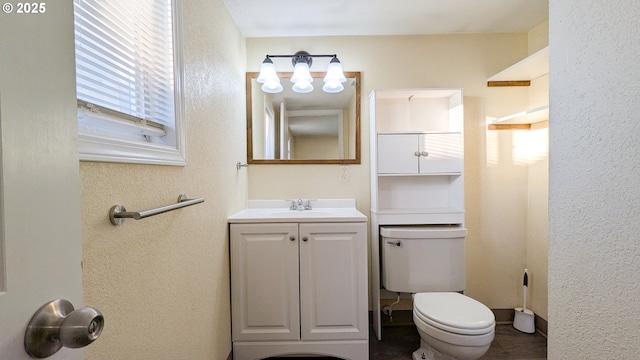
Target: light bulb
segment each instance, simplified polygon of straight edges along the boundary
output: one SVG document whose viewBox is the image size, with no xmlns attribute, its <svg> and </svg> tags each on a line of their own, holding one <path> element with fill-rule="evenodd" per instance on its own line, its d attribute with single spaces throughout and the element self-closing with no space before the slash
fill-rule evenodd
<svg viewBox="0 0 640 360">
<path fill-rule="evenodd" d="M 265 83 L 275 81 L 279 82 L 279 80 L 275 66 L 270 58 L 267 57 L 262 63 L 259 76 L 256 81 L 260 83 Z"/>
<path fill-rule="evenodd" d="M 276 81 L 272 80 L 264 83 L 262 87 L 261 86 L 262 91 L 266 92 L 267 93 L 278 93 L 284 90 L 283 89 L 283 88 L 279 80 L 279 79 Z"/>
<path fill-rule="evenodd" d="M 292 88 L 293 91 L 299 93 L 308 93 L 313 91 L 313 85 L 309 82 L 300 80 L 294 84 Z"/>
<path fill-rule="evenodd" d="M 293 74 L 291 78 L 291 82 L 296 83 L 300 82 L 298 81 L 303 81 L 309 83 L 313 82 L 313 78 L 311 76 L 309 66 L 307 63 L 303 62 L 299 62 L 295 64 L 295 65 Z"/>
<path fill-rule="evenodd" d="M 339 60 L 334 56 L 328 65 L 327 72 L 323 80 L 325 83 L 332 82 L 337 82 L 342 83 L 346 82 L 346 78 L 343 72 L 342 66 Z"/>
<path fill-rule="evenodd" d="M 329 81 L 331 82 L 326 82 L 322 89 L 323 89 L 324 92 L 331 93 L 338 93 L 344 90 L 344 86 L 340 82 L 334 81 Z"/>
</svg>

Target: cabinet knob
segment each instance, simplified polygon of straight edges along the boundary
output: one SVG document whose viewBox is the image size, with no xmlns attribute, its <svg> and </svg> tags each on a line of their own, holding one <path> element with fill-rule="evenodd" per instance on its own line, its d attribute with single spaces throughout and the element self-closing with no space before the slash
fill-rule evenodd
<svg viewBox="0 0 640 360">
<path fill-rule="evenodd" d="M 295 236 L 291 235 L 293 236 L 290 236 L 290 239 L 289 237 L 290 241 L 295 241 Z"/>
<path fill-rule="evenodd" d="M 305 242 L 308 241 L 308 237 L 304 236 L 306 237 L 304 237 L 301 239 Z"/>
<path fill-rule="evenodd" d="M 415 151 L 414 154 L 414 155 L 418 157 L 422 154 L 418 151 Z"/>
<path fill-rule="evenodd" d="M 422 151 L 420 154 L 425 157 L 429 156 L 429 153 L 426 151 Z"/>
</svg>

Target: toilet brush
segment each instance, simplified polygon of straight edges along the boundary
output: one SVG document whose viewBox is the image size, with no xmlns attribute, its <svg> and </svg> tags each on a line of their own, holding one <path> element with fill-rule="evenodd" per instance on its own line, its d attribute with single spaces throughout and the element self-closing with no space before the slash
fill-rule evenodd
<svg viewBox="0 0 640 360">
<path fill-rule="evenodd" d="M 530 310 L 526 308 L 527 293 L 528 283 L 528 271 L 529 270 L 525 269 L 523 279 L 523 308 L 515 308 L 515 312 L 513 326 L 518 330 L 525 333 L 535 333 L 534 318 L 534 313 Z"/>
</svg>

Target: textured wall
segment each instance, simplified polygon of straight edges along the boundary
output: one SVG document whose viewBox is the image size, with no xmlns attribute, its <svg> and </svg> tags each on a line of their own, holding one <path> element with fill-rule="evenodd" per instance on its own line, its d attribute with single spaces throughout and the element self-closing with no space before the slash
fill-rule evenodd
<svg viewBox="0 0 640 360">
<path fill-rule="evenodd" d="M 81 162 L 83 255 L 85 303 L 101 310 L 105 317 L 105 329 L 100 339 L 87 349 L 87 359 L 225 359 L 231 351 L 227 225 L 226 220 L 228 215 L 244 207 L 247 196 L 247 176 L 245 170 L 237 171 L 234 163 L 245 159 L 244 67 L 245 59 L 244 40 L 221 1 L 183 1 L 185 86 L 187 131 L 187 167 L 177 167 Z M 128 220 L 118 228 L 110 224 L 107 216 L 109 208 L 115 204 L 122 204 L 132 211 L 148 209 L 175 202 L 180 192 L 192 197 L 205 197 L 205 203 L 138 221 Z"/>
<path fill-rule="evenodd" d="M 638 359 L 640 352 L 640 276 L 638 271 L 640 267 L 640 123 L 638 119 L 640 104 L 638 97 L 640 79 L 638 29 L 639 7 L 637 0 L 597 1 L 567 0 L 551 0 L 550 4 L 551 104 L 550 139 L 549 304 L 549 359 Z"/>
<path fill-rule="evenodd" d="M 513 150 L 517 142 L 509 132 L 486 132 L 486 116 L 501 116 L 525 109 L 527 105 L 527 89 L 488 89 L 486 85 L 487 78 L 528 55 L 528 34 L 487 34 L 483 35 L 355 37 L 293 37 L 284 39 L 262 38 L 247 38 L 247 69 L 257 72 L 265 54 L 290 54 L 302 49 L 314 53 L 337 53 L 346 71 L 362 71 L 361 129 L 362 133 L 362 165 L 349 165 L 351 182 L 339 182 L 339 165 L 250 165 L 249 170 L 249 198 L 355 198 L 360 211 L 369 215 L 370 202 L 369 169 L 369 95 L 373 89 L 391 89 L 441 87 L 464 87 L 465 129 L 466 223 L 469 230 L 467 242 L 467 293 L 493 308 L 512 308 L 522 303 L 522 272 L 526 264 L 527 230 L 528 162 Z"/>
</svg>

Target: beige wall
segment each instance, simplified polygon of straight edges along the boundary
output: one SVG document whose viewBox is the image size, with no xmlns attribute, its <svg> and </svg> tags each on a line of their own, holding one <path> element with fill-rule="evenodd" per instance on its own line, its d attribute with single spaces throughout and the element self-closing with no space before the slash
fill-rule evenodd
<svg viewBox="0 0 640 360">
<path fill-rule="evenodd" d="M 265 54 L 292 54 L 299 50 L 305 50 L 311 53 L 337 53 L 346 71 L 362 71 L 362 165 L 349 165 L 351 178 L 349 182 L 339 182 L 339 165 L 250 165 L 249 170 L 249 199 L 321 198 L 356 198 L 359 210 L 368 215 L 370 206 L 369 165 L 369 119 L 368 96 L 373 89 L 459 87 L 464 88 L 465 128 L 466 224 L 469 229 L 467 244 L 467 293 L 492 308 L 512 308 L 522 304 L 522 272 L 527 263 L 527 241 L 529 161 L 514 154 L 514 138 L 511 132 L 486 132 L 487 116 L 499 117 L 526 108 L 528 100 L 526 90 L 489 89 L 486 85 L 486 78 L 529 55 L 528 34 L 486 34 L 480 35 L 403 36 L 373 37 L 329 37 L 247 38 L 247 69 L 257 72 Z"/>
<path fill-rule="evenodd" d="M 538 315 L 548 320 L 548 198 L 549 176 L 549 121 L 545 121 L 533 125 L 528 134 L 529 165 L 528 172 L 528 191 L 526 264 L 529 274 L 529 283 L 527 301 L 527 307 L 532 309 Z M 529 109 L 549 103 L 549 75 L 545 75 L 532 81 L 528 96 Z M 528 32 L 529 54 L 534 53 L 548 45 L 548 21 Z"/>
<path fill-rule="evenodd" d="M 244 40 L 221 1 L 184 1 L 184 52 L 187 135 L 187 167 L 112 164 L 81 162 L 83 255 L 85 302 L 101 310 L 105 317 L 105 329 L 100 339 L 87 348 L 86 359 L 226 359 L 231 350 L 230 325 L 228 240 L 226 217 L 244 206 L 247 195 L 247 176 L 245 168 L 237 172 L 235 163 L 246 159 L 244 94 L 245 50 Z M 117 227 L 110 224 L 107 215 L 111 205 L 122 204 L 130 211 L 142 210 L 173 203 L 181 192 L 193 197 L 205 197 L 205 203 L 138 221 L 130 220 Z"/>
</svg>

